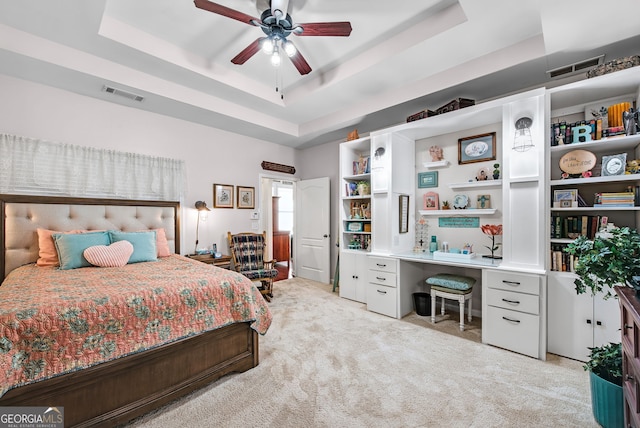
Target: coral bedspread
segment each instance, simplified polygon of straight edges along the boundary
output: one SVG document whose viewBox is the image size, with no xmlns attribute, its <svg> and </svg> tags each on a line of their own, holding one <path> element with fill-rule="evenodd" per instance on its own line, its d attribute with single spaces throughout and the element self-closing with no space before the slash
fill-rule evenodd
<svg viewBox="0 0 640 428">
<path fill-rule="evenodd" d="M 252 322 L 252 328 L 263 335 L 271 324 L 271 314 L 258 289 L 244 277 L 234 272 L 218 268 L 179 256 L 173 255 L 154 262 L 136 263 L 117 268 L 85 268 L 70 270 L 59 270 L 53 267 L 23 266 L 10 273 L 0 287 L 0 396 L 13 387 L 77 370 L 183 338 L 238 322 Z"/>
</svg>

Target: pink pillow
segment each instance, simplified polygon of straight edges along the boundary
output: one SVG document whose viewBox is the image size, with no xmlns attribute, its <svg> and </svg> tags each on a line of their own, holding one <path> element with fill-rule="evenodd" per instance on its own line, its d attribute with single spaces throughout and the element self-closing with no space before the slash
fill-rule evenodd
<svg viewBox="0 0 640 428">
<path fill-rule="evenodd" d="M 156 237 L 157 257 L 167 257 L 171 254 L 168 242 L 166 237 L 166 233 L 164 228 L 157 229 L 153 229 L 156 231 Z"/>
<path fill-rule="evenodd" d="M 39 266 L 59 266 L 59 261 L 57 251 L 51 234 L 58 233 L 74 233 L 72 234 L 83 233 L 79 230 L 75 230 L 66 232 L 60 232 L 41 228 L 37 228 L 39 251 L 39 257 L 36 263 Z"/>
<path fill-rule="evenodd" d="M 134 250 L 133 245 L 128 241 L 124 240 L 122 241 L 118 241 L 108 246 L 102 245 L 93 246 L 85 249 L 83 253 L 86 260 L 93 265 L 101 267 L 118 267 L 125 266 L 129 260 Z"/>
</svg>

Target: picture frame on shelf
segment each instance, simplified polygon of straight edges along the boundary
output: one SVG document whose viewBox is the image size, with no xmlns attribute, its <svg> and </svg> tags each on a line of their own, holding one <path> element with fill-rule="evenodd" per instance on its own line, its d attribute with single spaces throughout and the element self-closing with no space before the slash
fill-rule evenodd
<svg viewBox="0 0 640 428">
<path fill-rule="evenodd" d="M 496 160 L 496 132 L 486 133 L 458 139 L 458 164 L 466 164 L 487 161 Z"/>
<path fill-rule="evenodd" d="M 627 153 L 620 153 L 622 154 L 610 155 L 606 155 L 602 157 L 602 163 L 601 176 L 610 176 L 623 175 L 625 172 Z"/>
<path fill-rule="evenodd" d="M 237 208 L 242 209 L 255 209 L 255 188 L 253 187 L 237 186 L 237 197 L 236 204 Z"/>
<path fill-rule="evenodd" d="M 234 185 L 218 184 L 213 184 L 213 208 L 234 208 Z"/>
<path fill-rule="evenodd" d="M 431 171 L 427 172 L 418 173 L 418 188 L 429 188 L 438 187 L 438 171 Z"/>
<path fill-rule="evenodd" d="M 426 210 L 438 210 L 439 208 L 439 197 L 438 193 L 432 192 L 428 192 L 424 194 L 423 199 L 423 209 Z"/>
<path fill-rule="evenodd" d="M 482 195 L 478 195 L 477 198 L 477 209 L 490 209 L 491 207 L 491 199 L 490 195 L 486 194 Z"/>
<path fill-rule="evenodd" d="M 560 189 L 558 190 L 554 190 L 553 207 L 556 208 L 569 208 L 578 206 L 578 189 Z"/>
</svg>

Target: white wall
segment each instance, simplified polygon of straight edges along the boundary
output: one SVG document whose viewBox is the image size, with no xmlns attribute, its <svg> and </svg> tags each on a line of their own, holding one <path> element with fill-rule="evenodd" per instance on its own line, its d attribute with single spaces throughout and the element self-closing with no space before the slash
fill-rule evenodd
<svg viewBox="0 0 640 428">
<path fill-rule="evenodd" d="M 111 103 L 11 77 L 0 75 L 0 91 L 2 98 L 0 105 L 0 132 L 58 142 L 180 159 L 186 163 L 188 189 L 183 201 L 182 220 L 181 253 L 192 253 L 195 245 L 196 200 L 204 200 L 209 207 L 213 207 L 213 183 L 256 187 L 256 208 L 259 208 L 258 189 L 262 160 L 291 165 L 295 165 L 296 153 L 295 149 L 160 115 L 117 104 Z M 219 249 L 226 250 L 226 232 L 251 231 L 250 209 L 212 209 L 206 223 L 200 223 L 200 244 L 217 243 Z M 336 158 L 330 161 L 331 168 L 337 170 L 337 147 Z M 305 170 L 304 166 L 296 166 L 297 171 Z M 314 162 L 304 162 L 312 167 Z"/>
</svg>

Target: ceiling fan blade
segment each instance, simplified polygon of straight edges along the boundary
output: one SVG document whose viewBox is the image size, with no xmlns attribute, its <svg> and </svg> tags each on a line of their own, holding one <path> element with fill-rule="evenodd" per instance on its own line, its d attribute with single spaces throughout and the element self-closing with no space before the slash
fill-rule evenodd
<svg viewBox="0 0 640 428">
<path fill-rule="evenodd" d="M 267 37 L 262 37 L 257 39 L 249 45 L 235 57 L 230 61 L 233 63 L 239 65 L 243 64 L 249 59 L 257 53 L 261 49 L 260 45 L 261 41 Z"/>
<path fill-rule="evenodd" d="M 251 16 L 227 7 L 222 5 L 205 0 L 194 0 L 195 7 L 205 10 L 251 25 L 255 25 L 252 21 L 260 22 L 260 20 Z"/>
<path fill-rule="evenodd" d="M 310 66 L 306 60 L 298 50 L 290 59 L 293 64 L 301 75 L 305 75 L 311 72 L 312 70 Z"/>
<path fill-rule="evenodd" d="M 345 37 L 349 36 L 352 30 L 350 22 L 322 22 L 318 23 L 295 24 L 293 33 L 299 36 L 341 36 Z M 302 28 L 301 34 L 296 28 L 298 27 Z"/>
</svg>

